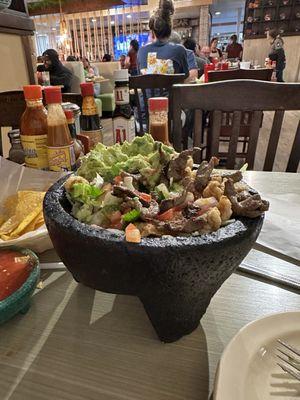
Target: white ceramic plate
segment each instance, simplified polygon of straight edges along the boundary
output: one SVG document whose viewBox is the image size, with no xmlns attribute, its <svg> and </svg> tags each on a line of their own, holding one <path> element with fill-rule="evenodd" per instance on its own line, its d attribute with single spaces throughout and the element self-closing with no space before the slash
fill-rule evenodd
<svg viewBox="0 0 300 400">
<path fill-rule="evenodd" d="M 253 322 L 243 327 L 227 346 L 221 358 L 215 380 L 214 395 L 214 400 L 294 400 L 300 398 L 300 382 L 286 374 L 281 369 L 276 363 L 275 353 L 278 346 L 277 339 L 280 338 L 292 345 L 300 348 L 300 312 L 288 312 L 284 313 L 274 314 Z"/>
</svg>

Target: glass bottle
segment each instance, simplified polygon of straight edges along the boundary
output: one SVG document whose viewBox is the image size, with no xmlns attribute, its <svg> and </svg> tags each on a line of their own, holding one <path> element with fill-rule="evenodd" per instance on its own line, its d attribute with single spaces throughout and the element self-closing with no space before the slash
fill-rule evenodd
<svg viewBox="0 0 300 400">
<path fill-rule="evenodd" d="M 48 124 L 47 147 L 47 151 L 49 167 L 50 171 L 72 171 L 75 167 L 75 161 L 74 144 L 69 131 L 67 120 L 61 105 L 62 100 L 62 96 L 60 87 L 48 87 L 44 89 L 46 101 L 48 108 L 47 122 Z"/>
<path fill-rule="evenodd" d="M 115 88 L 114 90 L 116 107 L 113 116 L 113 129 L 114 143 L 122 143 L 125 141 L 131 142 L 135 136 L 135 127 L 134 114 L 130 104 L 129 87 L 129 77 L 127 69 L 114 71 Z"/>
<path fill-rule="evenodd" d="M 73 110 L 64 110 L 64 111 L 67 121 L 71 137 L 73 139 L 74 145 L 74 149 L 76 162 L 80 157 L 84 155 L 84 148 L 80 140 L 78 139 L 77 139 L 75 122 Z"/>
<path fill-rule="evenodd" d="M 38 85 L 28 85 L 23 87 L 24 95 L 26 102 L 26 108 L 21 118 L 20 127 L 21 137 L 21 141 L 25 154 L 25 163 L 27 167 L 46 170 L 48 166 L 46 143 L 47 139 L 47 112 L 42 102 L 42 88 Z"/>
<path fill-rule="evenodd" d="M 100 119 L 95 101 L 94 94 L 94 90 L 93 83 L 80 83 L 81 93 L 83 98 L 82 109 L 82 113 L 80 117 L 81 133 L 89 137 L 90 141 L 90 149 L 94 148 L 97 143 L 103 143 L 103 136 L 102 127 Z"/>
<path fill-rule="evenodd" d="M 21 143 L 20 133 L 20 129 L 15 129 L 8 132 L 9 140 L 10 138 L 11 147 L 9 151 L 9 159 L 14 162 L 19 164 L 23 164 L 25 161 L 25 155 L 24 150 Z"/>
<path fill-rule="evenodd" d="M 148 102 L 149 118 L 149 129 L 151 136 L 152 134 L 153 139 L 164 143 L 165 144 L 169 144 L 168 129 L 168 98 L 164 97 L 158 97 L 154 98 L 149 98 Z"/>
</svg>

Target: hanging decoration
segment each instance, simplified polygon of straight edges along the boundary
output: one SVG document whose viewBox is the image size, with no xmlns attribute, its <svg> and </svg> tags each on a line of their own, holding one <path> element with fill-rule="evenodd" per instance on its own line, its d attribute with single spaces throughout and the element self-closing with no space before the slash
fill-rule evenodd
<svg viewBox="0 0 300 400">
<path fill-rule="evenodd" d="M 133 11 L 133 7 L 131 4 L 130 9 L 130 16 L 131 14 L 130 23 L 130 34 L 131 36 L 134 32 L 133 21 L 134 16 Z"/>
<path fill-rule="evenodd" d="M 69 39 L 69 44 L 70 48 L 69 50 L 69 54 L 74 54 L 73 42 L 71 32 L 72 31 L 71 28 L 71 23 L 69 19 L 67 19 L 67 28 Z"/>
<path fill-rule="evenodd" d="M 96 14 L 94 11 L 92 22 L 93 22 L 93 26 L 94 44 L 94 52 L 93 54 L 94 60 L 97 60 L 97 57 L 99 57 L 99 52 L 100 54 L 99 47 L 98 37 L 97 28 L 97 19 Z"/>
<path fill-rule="evenodd" d="M 92 42 L 90 26 L 90 18 L 86 16 L 85 19 L 86 24 L 87 40 L 87 57 L 90 61 L 91 58 L 93 58 L 92 49 Z"/>
<path fill-rule="evenodd" d="M 59 28 L 60 33 L 58 49 L 63 59 L 68 55 L 70 54 L 70 39 L 66 20 L 64 15 L 63 14 L 62 9 L 61 0 L 59 0 L 60 19 Z"/>
<path fill-rule="evenodd" d="M 122 38 L 123 36 L 123 39 L 126 34 L 126 23 L 125 19 L 126 17 L 125 12 L 125 8 L 123 5 L 122 10 Z"/>
<path fill-rule="evenodd" d="M 108 53 L 111 55 L 113 55 L 113 44 L 112 35 L 113 37 L 112 30 L 111 17 L 110 10 L 108 10 L 107 19 L 107 28 L 108 46 Z"/>
<path fill-rule="evenodd" d="M 102 60 L 103 56 L 106 52 L 105 34 L 104 19 L 103 15 L 103 11 L 101 9 L 100 14 L 100 21 L 101 43 L 101 58 Z"/>
<path fill-rule="evenodd" d="M 82 14 L 80 14 L 79 17 L 80 36 L 81 52 L 81 56 L 86 56 L 85 39 L 84 31 L 83 26 L 83 21 Z"/>
<path fill-rule="evenodd" d="M 74 47 L 75 52 L 75 56 L 78 57 L 80 56 L 80 52 L 78 36 L 77 24 L 77 20 L 74 18 L 73 17 L 72 23 L 73 29 Z"/>
<path fill-rule="evenodd" d="M 118 8 L 115 8 L 115 36 L 118 37 L 119 37 L 119 23 L 118 12 Z"/>
</svg>

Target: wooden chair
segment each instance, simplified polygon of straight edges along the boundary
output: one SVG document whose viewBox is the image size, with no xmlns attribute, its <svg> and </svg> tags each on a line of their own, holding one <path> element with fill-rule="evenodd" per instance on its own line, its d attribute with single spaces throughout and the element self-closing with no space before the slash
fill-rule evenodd
<svg viewBox="0 0 300 400">
<path fill-rule="evenodd" d="M 185 79 L 185 74 L 162 75 L 164 74 L 149 74 L 145 75 L 133 76 L 129 78 L 129 85 L 130 89 L 134 90 L 134 101 L 137 108 L 138 114 L 138 120 L 140 127 L 139 134 L 142 135 L 144 134 L 142 109 L 140 99 L 140 93 L 142 94 L 143 100 L 145 106 L 145 110 L 147 125 L 147 131 L 149 131 L 149 124 L 148 101 L 149 95 L 147 95 L 149 92 L 151 97 L 157 97 L 157 91 L 159 94 L 159 96 L 165 96 L 167 91 L 169 94 L 169 135 L 171 132 L 171 121 L 173 113 L 172 110 L 172 86 L 175 84 L 183 83 Z"/>
<path fill-rule="evenodd" d="M 270 81 L 272 76 L 273 70 L 265 68 L 256 70 L 252 69 L 247 70 L 241 69 L 224 70 L 214 71 L 208 71 L 208 82 L 214 82 L 227 80 L 242 79 L 250 79 L 264 81 Z M 240 130 L 238 142 L 243 143 L 242 152 L 245 154 L 247 144 L 249 140 L 251 124 L 251 121 L 254 117 L 253 113 L 245 112 L 247 113 L 242 113 Z M 220 142 L 227 143 L 230 141 L 230 137 L 232 133 L 233 119 L 232 113 L 223 113 L 222 117 L 222 121 L 220 135 Z M 261 126 L 263 121 L 263 114 L 261 120 Z"/>
<path fill-rule="evenodd" d="M 262 114 L 263 111 L 275 111 L 263 169 L 268 172 L 272 170 L 277 149 L 285 110 L 300 110 L 300 83 L 277 83 L 248 80 L 234 80 L 232 81 L 220 82 L 197 85 L 174 85 L 173 90 L 173 109 L 174 131 L 173 144 L 176 150 L 180 152 L 182 145 L 182 133 L 180 113 L 182 109 L 195 109 L 195 125 L 194 146 L 201 146 L 202 115 L 204 110 L 212 112 L 212 124 L 210 134 L 208 138 L 208 150 L 207 157 L 213 155 L 226 158 L 226 167 L 231 169 L 235 167 L 236 161 L 240 156 L 237 147 L 240 131 L 242 112 L 253 112 L 253 118 L 251 119 L 249 145 L 248 143 L 245 159 L 251 169 L 253 169 Z M 233 112 L 233 119 L 232 134 L 230 138 L 228 152 L 225 154 L 219 151 L 219 138 L 222 121 L 222 112 Z M 298 167 L 300 154 L 300 121 L 299 123 L 287 167 L 287 172 L 296 172 Z"/>
<path fill-rule="evenodd" d="M 208 71 L 208 81 L 211 82 L 239 79 L 249 79 L 265 81 L 270 81 L 271 79 L 273 70 L 265 68 L 263 69 L 256 69 L 258 70 L 252 69 L 247 70 L 241 69 L 232 69 L 226 70 Z"/>
</svg>

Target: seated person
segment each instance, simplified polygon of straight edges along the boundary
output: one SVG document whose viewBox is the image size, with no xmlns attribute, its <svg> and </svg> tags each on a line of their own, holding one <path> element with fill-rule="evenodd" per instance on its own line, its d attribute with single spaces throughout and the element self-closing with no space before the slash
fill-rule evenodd
<svg viewBox="0 0 300 400">
<path fill-rule="evenodd" d="M 102 57 L 102 62 L 111 62 L 112 60 L 112 56 L 109 54 L 104 54 L 103 59 Z"/>
<path fill-rule="evenodd" d="M 198 68 L 196 62 L 196 58 L 194 52 L 186 48 L 187 59 L 188 63 L 189 71 L 189 76 L 186 80 L 186 83 L 195 81 L 196 78 L 198 78 Z M 180 36 L 176 31 L 172 31 L 171 35 L 169 39 L 169 42 L 175 44 L 181 44 L 181 40 Z"/>
<path fill-rule="evenodd" d="M 189 69 L 187 59 L 187 55 L 185 49 L 182 45 L 169 43 L 169 40 L 172 29 L 172 16 L 174 13 L 174 6 L 172 0 L 161 0 L 159 8 L 154 12 L 149 21 L 149 27 L 154 41 L 140 48 L 138 52 L 138 66 L 141 73 L 184 73 L 188 78 L 189 74 Z"/>
<path fill-rule="evenodd" d="M 85 76 L 86 78 L 88 75 L 93 76 L 98 76 L 99 74 L 98 68 L 94 66 L 91 66 L 90 62 L 89 61 L 86 57 L 82 57 L 81 60 L 83 64 Z"/>
<path fill-rule="evenodd" d="M 62 92 L 71 92 L 71 83 L 73 75 L 71 71 L 63 65 L 59 59 L 58 53 L 53 49 L 48 49 L 43 53 L 44 65 L 44 71 L 49 71 L 50 77 L 50 84 L 53 86 L 62 85 Z"/>
<path fill-rule="evenodd" d="M 209 64 L 209 60 L 203 57 L 198 56 L 196 53 L 196 49 L 197 47 L 196 42 L 195 40 L 191 38 L 187 38 L 183 43 L 184 47 L 188 50 L 193 52 L 195 56 L 195 60 L 197 65 L 198 72 L 198 76 L 196 77 L 200 78 L 203 75 L 204 71 L 204 66 L 205 64 Z"/>
</svg>

